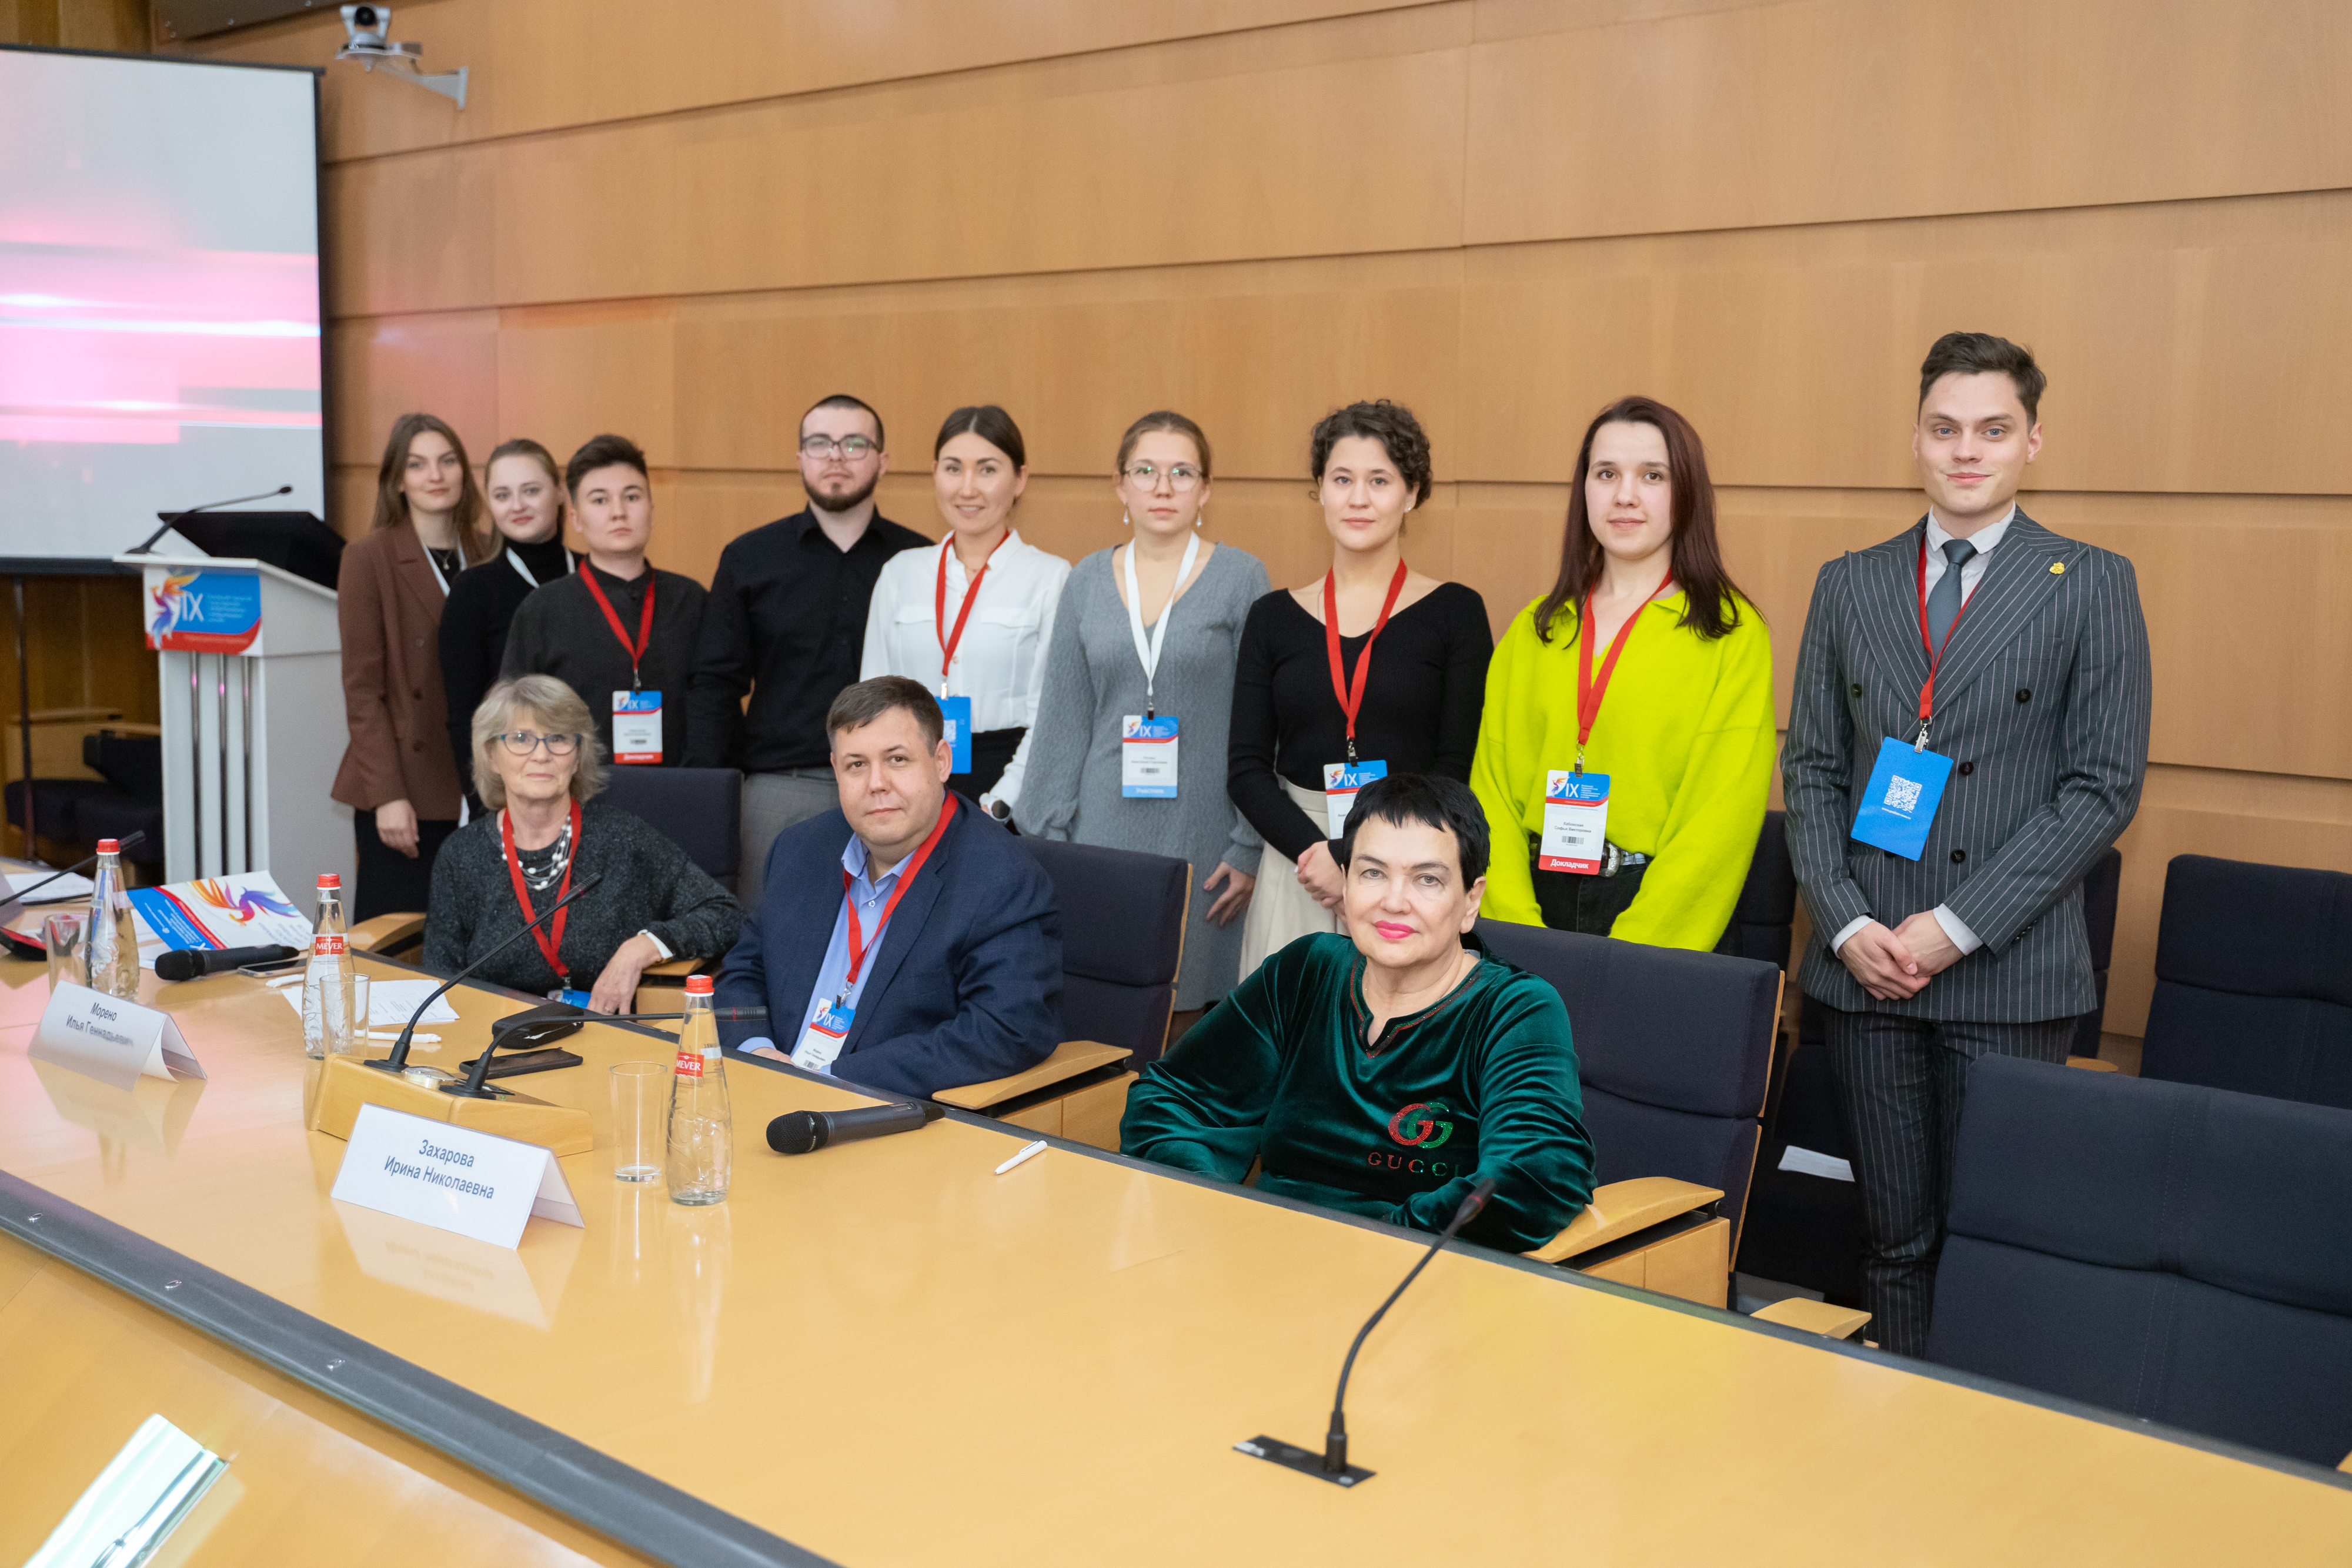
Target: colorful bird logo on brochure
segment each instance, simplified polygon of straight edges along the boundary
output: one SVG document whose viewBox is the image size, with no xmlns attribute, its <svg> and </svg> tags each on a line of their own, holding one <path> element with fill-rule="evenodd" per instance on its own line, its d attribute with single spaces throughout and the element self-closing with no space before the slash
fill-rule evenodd
<svg viewBox="0 0 2352 1568">
<path fill-rule="evenodd" d="M 259 574 L 249 571 L 225 571 L 174 567 L 146 569 L 144 575 L 147 601 L 147 644 L 152 650 L 221 653 L 260 653 L 261 610 Z"/>
</svg>

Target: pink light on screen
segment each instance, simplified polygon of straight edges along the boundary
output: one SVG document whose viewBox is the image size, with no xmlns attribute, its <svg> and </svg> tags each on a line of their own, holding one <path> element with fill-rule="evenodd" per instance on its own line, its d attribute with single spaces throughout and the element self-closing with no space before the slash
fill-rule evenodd
<svg viewBox="0 0 2352 1568">
<path fill-rule="evenodd" d="M 317 261 L 307 256 L 27 242 L 0 239 L 0 440 L 157 444 L 178 442 L 184 423 L 316 429 L 319 425 Z"/>
</svg>

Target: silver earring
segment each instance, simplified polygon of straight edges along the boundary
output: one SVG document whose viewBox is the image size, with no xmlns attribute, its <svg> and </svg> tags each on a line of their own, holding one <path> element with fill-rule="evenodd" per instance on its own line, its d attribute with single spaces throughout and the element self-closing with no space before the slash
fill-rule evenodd
<svg viewBox="0 0 2352 1568">
<path fill-rule="evenodd" d="M 1131 517 L 1128 507 L 1123 507 L 1122 513 L 1122 525 L 1132 528 Z"/>
</svg>

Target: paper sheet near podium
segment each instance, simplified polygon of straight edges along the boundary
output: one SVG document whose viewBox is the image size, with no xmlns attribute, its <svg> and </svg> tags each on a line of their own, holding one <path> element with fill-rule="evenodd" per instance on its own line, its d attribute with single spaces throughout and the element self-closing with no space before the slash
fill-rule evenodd
<svg viewBox="0 0 2352 1568">
<path fill-rule="evenodd" d="M 575 1226 L 585 1224 L 552 1154 L 547 1148 L 369 1104 L 359 1111 L 331 1197 L 511 1249 L 519 1243 L 529 1218 L 536 1215 Z"/>
<path fill-rule="evenodd" d="M 170 1082 L 174 1073 L 199 1079 L 206 1076 L 169 1014 L 73 984 L 56 986 L 39 1021 L 28 1056 L 51 1061 L 121 1083 L 142 1074 Z"/>
</svg>

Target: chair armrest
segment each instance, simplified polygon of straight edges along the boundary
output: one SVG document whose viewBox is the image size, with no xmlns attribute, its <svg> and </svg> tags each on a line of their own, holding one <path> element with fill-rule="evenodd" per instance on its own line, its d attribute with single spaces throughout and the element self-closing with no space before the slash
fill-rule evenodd
<svg viewBox="0 0 2352 1568">
<path fill-rule="evenodd" d="M 1131 1057 L 1132 1051 L 1094 1041 L 1066 1041 L 1044 1061 L 1021 1072 L 992 1081 L 941 1090 L 931 1098 L 959 1108 L 977 1111 Z"/>
<path fill-rule="evenodd" d="M 2100 1072 L 2116 1073 L 2120 1071 L 2118 1065 L 2102 1058 L 2068 1055 L 2065 1063 L 2068 1067 Z"/>
<path fill-rule="evenodd" d="M 1832 1338 L 1852 1339 L 1870 1320 L 1870 1313 L 1802 1297 L 1791 1297 L 1772 1303 L 1750 1314 L 1754 1319 Z"/>
<path fill-rule="evenodd" d="M 686 977 L 703 971 L 711 961 L 689 956 L 676 958 L 649 966 L 641 973 L 640 984 L 682 984 Z"/>
<path fill-rule="evenodd" d="M 402 946 L 421 937 L 426 924 L 426 915 L 417 911 L 381 915 L 351 925 L 347 933 L 347 946 L 360 951 L 381 953 Z"/>
<path fill-rule="evenodd" d="M 2339 1463 L 2338 1470 L 2347 1473 L 2352 1473 L 2352 1454 L 2347 1454 L 2345 1459 Z"/>
<path fill-rule="evenodd" d="M 1665 1176 L 1638 1178 L 1610 1184 L 1594 1191 L 1587 1207 L 1545 1246 L 1522 1254 L 1540 1262 L 1559 1262 L 1722 1198 L 1722 1191 Z"/>
</svg>

